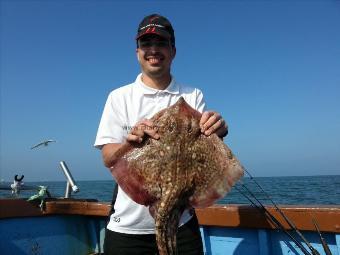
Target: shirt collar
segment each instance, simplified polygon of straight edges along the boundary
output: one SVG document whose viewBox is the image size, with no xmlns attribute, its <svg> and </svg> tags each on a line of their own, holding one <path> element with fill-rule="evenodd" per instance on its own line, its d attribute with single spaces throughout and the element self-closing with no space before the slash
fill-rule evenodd
<svg viewBox="0 0 340 255">
<path fill-rule="evenodd" d="M 172 75 L 171 77 L 171 81 L 167 88 L 163 90 L 160 90 L 152 88 L 146 85 L 141 79 L 142 74 L 139 74 L 136 79 L 135 83 L 142 92 L 142 93 L 152 95 L 150 94 L 155 94 L 159 92 L 165 92 L 171 94 L 178 94 L 179 92 L 179 86 L 175 80 L 175 79 Z"/>
</svg>

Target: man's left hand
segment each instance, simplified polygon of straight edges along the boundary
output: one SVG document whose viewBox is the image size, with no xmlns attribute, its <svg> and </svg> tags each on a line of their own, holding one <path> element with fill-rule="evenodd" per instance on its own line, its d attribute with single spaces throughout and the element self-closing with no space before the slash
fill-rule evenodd
<svg viewBox="0 0 340 255">
<path fill-rule="evenodd" d="M 228 133 L 228 126 L 227 124 L 219 113 L 211 111 L 205 111 L 202 115 L 200 122 L 201 132 L 208 136 L 214 133 L 220 137 L 221 138 L 225 137 Z"/>
</svg>

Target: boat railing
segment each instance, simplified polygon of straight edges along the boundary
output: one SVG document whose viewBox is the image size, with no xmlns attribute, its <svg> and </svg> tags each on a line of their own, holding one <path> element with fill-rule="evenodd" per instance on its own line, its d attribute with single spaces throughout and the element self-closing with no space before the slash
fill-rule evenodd
<svg viewBox="0 0 340 255">
<path fill-rule="evenodd" d="M 77 193 L 79 190 L 78 186 L 77 186 L 71 173 L 65 161 L 61 161 L 60 164 L 60 166 L 67 180 L 65 192 L 65 194 L 64 198 L 70 198 L 71 196 L 71 192 Z"/>
</svg>

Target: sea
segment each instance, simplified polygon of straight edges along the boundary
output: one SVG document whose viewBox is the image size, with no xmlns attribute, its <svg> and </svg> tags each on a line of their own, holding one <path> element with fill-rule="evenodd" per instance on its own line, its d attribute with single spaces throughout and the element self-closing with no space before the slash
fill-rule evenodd
<svg viewBox="0 0 340 255">
<path fill-rule="evenodd" d="M 249 178 L 245 177 L 233 187 L 231 191 L 223 198 L 215 202 L 218 204 L 249 204 L 256 202 L 255 197 L 263 204 L 267 205 L 271 205 L 272 201 L 277 204 L 283 205 L 287 204 L 292 205 L 340 205 L 340 175 L 322 176 L 300 176 L 278 177 L 259 177 Z M 116 184 L 113 180 L 100 180 L 98 181 L 77 181 L 76 184 L 79 188 L 79 192 L 71 194 L 71 197 L 79 199 L 93 199 L 104 202 L 110 202 L 112 198 L 113 189 Z M 48 181 L 46 182 L 25 182 L 23 187 L 28 188 L 28 190 L 23 190 L 17 195 L 12 194 L 9 189 L 11 183 L 4 182 L 0 183 L 0 198 L 27 198 L 38 193 L 38 186 L 46 186 L 52 197 L 60 198 L 65 196 L 66 182 L 60 181 Z"/>
</svg>

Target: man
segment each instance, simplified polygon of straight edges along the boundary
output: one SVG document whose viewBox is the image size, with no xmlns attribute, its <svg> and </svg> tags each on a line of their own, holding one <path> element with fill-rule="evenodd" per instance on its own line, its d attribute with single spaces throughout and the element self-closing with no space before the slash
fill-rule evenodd
<svg viewBox="0 0 340 255">
<path fill-rule="evenodd" d="M 95 146 L 101 149 L 104 163 L 107 168 L 112 167 L 115 157 L 115 153 L 125 141 L 133 143 L 140 143 L 148 136 L 153 139 L 159 139 L 159 135 L 153 123 L 149 119 L 157 112 L 174 104 L 182 96 L 189 105 L 202 113 L 205 108 L 202 92 L 197 89 L 184 86 L 176 82 L 170 71 L 172 61 L 176 54 L 174 31 L 170 22 L 164 17 L 157 14 L 153 14 L 144 18 L 139 26 L 136 38 L 137 44 L 136 54 L 142 71 L 134 83 L 121 87 L 111 92 L 106 102 L 96 138 Z M 115 193 L 113 201 L 113 212 L 107 227 L 104 248 L 105 254 L 115 254 L 124 255 L 131 254 L 139 255 L 157 254 L 157 247 L 154 232 L 154 220 L 150 214 L 148 208 L 133 201 L 119 188 Z M 178 254 L 193 255 L 203 254 L 202 243 L 196 216 L 192 210 L 186 210 L 181 217 L 177 238 L 177 244 Z M 202 133 L 208 135 L 215 133 L 222 138 L 227 134 L 228 130 L 225 122 L 217 112 L 205 111 L 202 115 L 200 122 Z"/>
</svg>

